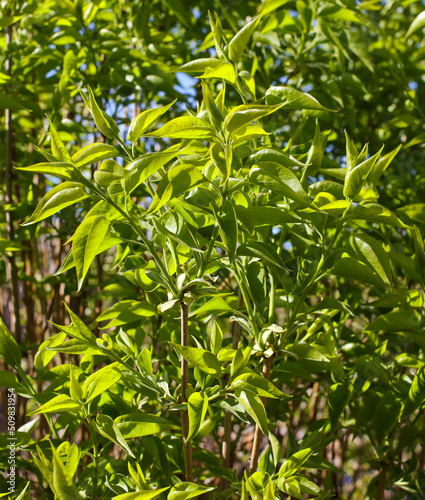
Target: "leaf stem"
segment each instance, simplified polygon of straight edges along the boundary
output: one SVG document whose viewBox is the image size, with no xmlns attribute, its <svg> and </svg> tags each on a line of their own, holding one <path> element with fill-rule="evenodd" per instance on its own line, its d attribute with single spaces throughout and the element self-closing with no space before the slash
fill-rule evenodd
<svg viewBox="0 0 425 500">
<path fill-rule="evenodd" d="M 261 449 L 262 431 L 259 425 L 257 423 L 255 430 L 254 440 L 253 445 L 251 457 L 251 462 L 249 471 L 251 475 L 257 470 L 258 466 L 259 457 Z M 274 355 L 268 357 L 264 357 L 263 376 L 268 381 L 270 378 L 271 371 Z M 265 408 L 267 403 L 267 398 L 263 396 L 262 401 Z"/>
<path fill-rule="evenodd" d="M 112 206 L 125 218 L 140 237 L 145 245 L 148 249 L 152 256 L 158 268 L 167 282 L 174 297 L 178 297 L 178 291 L 165 267 L 163 263 L 156 252 L 154 248 L 154 244 L 148 239 L 141 228 L 135 222 L 131 216 L 116 203 L 114 201 L 110 196 L 100 191 L 99 190 L 98 194 L 100 193 L 102 198 Z"/>
<path fill-rule="evenodd" d="M 386 481 L 386 477 L 387 473 L 388 465 L 385 461 L 381 461 L 381 470 L 379 474 L 379 476 L 377 490 L 376 500 L 384 500 Z"/>
<path fill-rule="evenodd" d="M 189 419 L 188 410 L 183 410 L 181 413 L 182 431 L 183 437 L 183 447 L 185 467 L 185 480 L 191 482 L 193 481 L 193 474 L 192 451 L 191 442 L 186 439 L 189 434 Z M 180 302 L 181 314 L 181 345 L 187 347 L 189 343 L 188 320 L 188 305 L 183 301 Z M 181 400 L 183 403 L 187 403 L 186 391 L 188 387 L 188 362 L 182 355 L 181 360 Z"/>
</svg>

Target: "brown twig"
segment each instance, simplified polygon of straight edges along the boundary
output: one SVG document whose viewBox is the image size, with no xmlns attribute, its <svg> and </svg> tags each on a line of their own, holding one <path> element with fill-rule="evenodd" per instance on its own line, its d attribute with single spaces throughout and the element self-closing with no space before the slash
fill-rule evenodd
<svg viewBox="0 0 425 500">
<path fill-rule="evenodd" d="M 251 457 L 251 463 L 249 472 L 252 474 L 257 470 L 259 457 L 261 449 L 262 431 L 259 425 L 257 423 L 255 430 L 254 440 L 253 445 Z M 266 380 L 270 380 L 271 369 L 274 355 L 270 356 L 271 357 L 264 358 L 263 376 Z M 267 398 L 263 397 L 262 400 L 264 406 L 266 408 Z"/>
<path fill-rule="evenodd" d="M 189 434 L 189 419 L 188 410 L 181 411 L 181 416 L 183 439 L 183 447 L 185 466 L 185 479 L 190 482 L 193 481 L 192 447 L 190 441 L 186 440 Z M 181 310 L 181 345 L 187 347 L 189 343 L 188 320 L 188 306 L 183 300 L 180 304 Z M 187 403 L 186 391 L 188 387 L 188 362 L 182 355 L 181 360 L 181 399 L 183 403 Z"/>
</svg>

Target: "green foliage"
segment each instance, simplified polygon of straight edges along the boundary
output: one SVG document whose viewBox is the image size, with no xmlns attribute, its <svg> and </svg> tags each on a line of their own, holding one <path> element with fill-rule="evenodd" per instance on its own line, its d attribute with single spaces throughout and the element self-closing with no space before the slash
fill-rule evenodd
<svg viewBox="0 0 425 500">
<path fill-rule="evenodd" d="M 4 58 L 0 76 L 0 108 L 5 110 L 6 197 L 3 212 L 2 275 L 11 279 L 11 291 L 4 303 L 15 303 L 0 322 L 0 357 L 6 365 L 0 372 L 0 386 L 14 387 L 27 413 L 16 433 L 20 452 L 19 498 L 165 499 L 218 498 L 384 498 L 385 489 L 396 499 L 424 497 L 425 477 L 422 470 L 424 383 L 424 180 L 418 175 L 425 136 L 420 101 L 424 94 L 422 67 L 424 19 L 421 2 L 287 2 L 181 2 L 177 0 L 76 2 L 59 4 L 9 1 L 2 17 Z M 178 82 L 185 72 L 195 78 L 191 92 Z M 7 466 L 6 434 L 2 434 L 2 465 Z"/>
</svg>

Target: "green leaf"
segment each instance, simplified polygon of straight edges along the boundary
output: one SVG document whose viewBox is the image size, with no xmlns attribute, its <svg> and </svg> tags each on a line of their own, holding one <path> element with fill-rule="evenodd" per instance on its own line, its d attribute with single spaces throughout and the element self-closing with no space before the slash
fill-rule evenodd
<svg viewBox="0 0 425 500">
<path fill-rule="evenodd" d="M 380 243 L 372 237 L 366 234 L 360 234 L 355 236 L 351 237 L 350 242 L 359 259 L 367 265 L 381 278 L 383 282 L 390 286 L 392 283 L 392 272 L 389 258 L 386 252 Z"/>
<path fill-rule="evenodd" d="M 378 317 L 365 327 L 366 330 L 373 331 L 412 331 L 420 329 L 422 321 L 421 322 L 421 317 L 415 310 L 401 310 L 397 311 L 393 311 Z"/>
<path fill-rule="evenodd" d="M 130 194 L 133 190 L 141 184 L 162 167 L 169 161 L 176 157 L 180 153 L 174 146 L 161 153 L 150 153 L 139 158 L 129 164 L 125 169 L 130 172 L 130 176 L 122 180 L 122 184 L 126 194 Z"/>
<path fill-rule="evenodd" d="M 176 426 L 171 422 L 161 417 L 156 416 L 143 413 L 132 413 L 130 414 L 122 415 L 116 418 L 115 422 L 122 435 L 127 439 L 151 435 L 176 428 Z"/>
<path fill-rule="evenodd" d="M 342 383 L 338 383 L 332 385 L 329 389 L 328 395 L 328 399 L 329 417 L 331 425 L 332 431 L 335 432 L 337 426 L 342 413 L 346 407 L 350 397 L 350 392 Z"/>
<path fill-rule="evenodd" d="M 306 110 L 331 111 L 323 106 L 311 95 L 286 86 L 277 86 L 275 87 L 270 87 L 266 93 L 266 103 L 269 105 L 283 104 L 283 109 L 300 110 Z"/>
<path fill-rule="evenodd" d="M 15 499 L 16 500 L 25 500 L 29 497 L 27 497 L 27 492 L 29 492 L 30 484 L 30 482 L 28 481 L 25 487 L 21 492 Z M 4 497 L 10 494 L 10 492 L 8 492 L 6 493 L 0 494 L 0 498 L 3 497 Z"/>
<path fill-rule="evenodd" d="M 316 121 L 315 133 L 313 141 L 307 156 L 306 163 L 308 166 L 305 167 L 307 170 L 308 175 L 316 175 L 320 168 L 322 164 L 325 142 L 326 144 L 326 138 L 322 136 L 319 124 L 317 118 Z"/>
<path fill-rule="evenodd" d="M 278 104 L 273 106 L 259 105 L 241 105 L 236 107 L 227 115 L 223 126 L 232 134 L 244 126 L 254 121 L 273 113 L 282 107 L 282 104 Z"/>
<path fill-rule="evenodd" d="M 106 137 L 110 139 L 116 138 L 119 134 L 119 130 L 118 126 L 112 118 L 108 116 L 105 112 L 101 110 L 97 103 L 92 89 L 88 85 L 89 99 L 81 92 L 81 95 L 85 103 L 91 112 L 94 119 L 96 125 L 100 132 Z"/>
<path fill-rule="evenodd" d="M 385 283 L 381 279 L 370 267 L 355 259 L 348 257 L 342 257 L 337 260 L 336 264 L 332 267 L 330 272 L 335 275 L 340 276 L 382 288 L 385 288 Z"/>
<path fill-rule="evenodd" d="M 163 215 L 160 219 L 154 220 L 152 222 L 159 235 L 163 236 L 167 236 L 181 244 L 197 252 L 201 253 L 202 251 L 201 246 L 198 241 L 196 233 L 184 219 L 177 212 L 180 211 L 173 206 L 171 210 Z"/>
<path fill-rule="evenodd" d="M 206 394 L 202 395 L 198 392 L 193 392 L 188 399 L 189 430 L 187 440 L 193 439 L 197 434 L 205 418 L 208 407 L 208 398 Z"/>
<path fill-rule="evenodd" d="M 234 85 L 236 82 L 236 73 L 233 64 L 226 62 L 222 62 L 221 64 L 213 68 L 206 70 L 203 74 L 198 77 L 201 79 L 217 79 L 224 80 Z"/>
<path fill-rule="evenodd" d="M 196 315 L 197 317 L 208 316 L 211 314 L 216 313 L 216 314 L 226 312 L 234 312 L 234 310 L 223 298 L 219 297 L 215 297 L 204 304 L 198 309 L 194 311 L 191 311 L 190 316 Z"/>
<path fill-rule="evenodd" d="M 91 264 L 96 255 L 99 248 L 108 231 L 111 222 L 106 218 L 100 215 L 88 217 L 79 225 L 73 237 L 72 253 L 77 274 L 78 282 L 78 291 L 81 290 L 84 280 L 89 270 Z"/>
<path fill-rule="evenodd" d="M 20 366 L 20 362 L 22 358 L 21 350 L 19 346 L 15 340 L 6 326 L 2 318 L 0 316 L 0 358 L 6 363 L 11 366 L 15 367 Z"/>
<path fill-rule="evenodd" d="M 248 158 L 245 164 L 249 166 L 263 162 L 272 162 L 277 163 L 283 166 L 288 168 L 295 167 L 305 167 L 305 164 L 301 162 L 295 158 L 291 155 L 283 151 L 280 151 L 269 148 L 263 148 L 257 151 Z"/>
<path fill-rule="evenodd" d="M 80 453 L 78 446 L 74 443 L 69 443 L 68 441 L 64 441 L 58 446 L 57 451 L 65 467 L 67 473 L 72 479 L 79 465 Z"/>
<path fill-rule="evenodd" d="M 216 130 L 220 130 L 223 121 L 223 117 L 216 104 L 214 99 L 208 86 L 205 82 L 201 82 L 203 91 L 203 102 L 205 106 L 209 113 L 210 119 Z"/>
<path fill-rule="evenodd" d="M 18 16 L 8 16 L 2 15 L 2 16 L 0 19 L 0 27 L 2 27 L 2 28 L 10 26 L 17 22 L 24 17 L 24 15 Z"/>
<path fill-rule="evenodd" d="M 155 212 L 169 201 L 179 196 L 201 182 L 205 179 L 201 172 L 195 167 L 189 164 L 179 164 L 169 170 L 159 184 L 148 212 L 151 213 Z"/>
<path fill-rule="evenodd" d="M 221 329 L 218 323 L 215 321 L 212 327 L 210 337 L 211 350 L 214 355 L 217 355 L 221 348 L 223 339 L 223 334 Z"/>
<path fill-rule="evenodd" d="M 53 463 L 53 467 L 52 482 L 51 486 L 54 493 L 56 497 L 65 500 L 78 500 L 80 497 L 77 492 L 75 483 L 72 477 L 68 472 L 65 467 L 58 453 L 52 445 Z"/>
<path fill-rule="evenodd" d="M 72 182 L 64 182 L 50 189 L 39 203 L 30 218 L 26 220 L 23 226 L 29 225 L 43 220 L 50 216 L 59 212 L 59 211 L 90 196 L 85 189 L 80 184 Z"/>
<path fill-rule="evenodd" d="M 24 106 L 14 98 L 10 95 L 2 93 L 0 93 L 0 110 L 8 109 L 14 111 L 18 111 L 24 108 Z"/>
<path fill-rule="evenodd" d="M 371 172 L 381 153 L 384 147 L 384 145 L 377 153 L 366 160 L 360 163 L 356 164 L 356 166 L 349 171 L 348 166 L 345 180 L 344 185 L 344 196 L 352 200 L 360 190 L 367 178 Z"/>
<path fill-rule="evenodd" d="M 139 354 L 137 358 L 137 365 L 148 374 L 153 377 L 152 355 L 150 350 L 146 349 L 148 348 L 143 348 L 141 352 Z"/>
<path fill-rule="evenodd" d="M 94 181 L 101 186 L 109 188 L 112 184 L 120 182 L 123 178 L 131 176 L 131 173 L 120 165 L 116 161 L 112 160 L 108 160 L 102 162 L 99 167 L 99 169 L 94 172 Z M 117 190 L 122 190 L 121 186 L 116 186 Z"/>
<path fill-rule="evenodd" d="M 386 208 L 379 204 L 371 202 L 366 203 L 362 204 L 355 207 L 351 215 L 354 220 L 363 220 L 373 222 L 377 222 L 397 227 L 408 228 L 395 214 Z"/>
<path fill-rule="evenodd" d="M 401 144 L 392 151 L 388 153 L 378 160 L 375 165 L 369 176 L 370 182 L 377 183 L 382 175 L 386 170 L 389 166 L 394 158 L 398 153 L 402 146 Z"/>
<path fill-rule="evenodd" d="M 123 449 L 127 454 L 133 458 L 136 458 L 132 452 L 126 441 L 122 435 L 119 429 L 111 417 L 105 414 L 101 414 L 97 416 L 96 423 L 96 427 L 99 433 Z"/>
<path fill-rule="evenodd" d="M 30 415 L 50 413 L 57 413 L 69 411 L 73 411 L 80 410 L 81 404 L 77 401 L 75 401 L 65 394 L 61 394 L 56 396 L 36 410 L 28 414 Z"/>
<path fill-rule="evenodd" d="M 232 263 L 234 259 L 236 252 L 238 241 L 238 228 L 237 219 L 235 211 L 233 204 L 230 200 L 226 200 L 224 204 L 223 210 L 221 215 L 217 215 L 217 221 L 221 238 L 224 245 L 229 256 L 230 262 Z"/>
<path fill-rule="evenodd" d="M 425 26 L 425 11 L 421 11 L 415 18 L 409 27 L 405 35 L 405 38 L 408 39 L 412 34 L 421 29 Z"/>
<path fill-rule="evenodd" d="M 53 348 L 62 344 L 68 334 L 61 332 L 44 341 L 39 347 L 34 359 L 34 366 L 37 371 L 43 371 L 49 364 L 57 353 L 53 350 L 48 350 L 49 346 Z"/>
<path fill-rule="evenodd" d="M 238 376 L 232 381 L 231 388 L 235 390 L 248 390 L 255 393 L 261 397 L 280 398 L 291 398 L 282 392 L 278 389 L 269 381 L 260 375 L 253 372 L 248 372 L 242 374 Z"/>
<path fill-rule="evenodd" d="M 69 381 L 70 395 L 70 396 L 73 400 L 80 401 L 82 400 L 83 393 L 81 384 L 79 383 L 77 378 L 74 372 L 73 365 L 70 365 Z"/>
<path fill-rule="evenodd" d="M 71 162 L 71 158 L 59 135 L 50 119 L 49 120 L 50 127 L 51 145 L 52 154 L 58 162 Z"/>
<path fill-rule="evenodd" d="M 286 271 L 288 270 L 281 258 L 274 248 L 269 244 L 263 242 L 257 241 L 248 241 L 238 247 L 238 255 L 251 256 L 259 258 L 267 264 L 272 268 L 278 268 L 281 270 Z"/>
<path fill-rule="evenodd" d="M 173 348 L 179 353 L 190 363 L 197 368 L 206 373 L 215 376 L 213 377 L 219 378 L 221 374 L 221 369 L 220 364 L 216 356 L 210 352 L 200 348 L 194 348 L 190 347 L 182 346 L 173 342 L 170 342 Z"/>
<path fill-rule="evenodd" d="M 258 16 L 245 25 L 231 40 L 228 47 L 229 51 L 229 57 L 235 64 L 239 62 L 247 44 L 259 21 L 262 16 Z"/>
<path fill-rule="evenodd" d="M 77 315 L 70 309 L 65 302 L 65 306 L 67 310 L 71 320 L 73 329 L 74 330 L 70 331 L 70 327 L 62 327 L 58 326 L 58 328 L 65 332 L 72 337 L 76 337 L 88 342 L 88 343 L 95 344 L 96 340 L 96 336 L 93 333 Z"/>
<path fill-rule="evenodd" d="M 177 484 L 173 486 L 168 495 L 166 500 L 185 500 L 197 497 L 215 489 L 215 487 L 207 486 L 200 484 L 196 484 L 188 482 L 183 482 Z"/>
<path fill-rule="evenodd" d="M 260 12 L 264 15 L 269 13 L 290 2 L 292 0 L 265 0 L 258 8 Z"/>
<path fill-rule="evenodd" d="M 161 494 L 169 489 L 171 487 L 165 487 L 165 488 L 154 490 L 148 490 L 121 494 L 112 498 L 112 500 L 149 500 L 157 498 Z"/>
<path fill-rule="evenodd" d="M 300 219 L 295 214 L 277 207 L 265 206 L 256 206 L 246 209 L 246 216 L 250 218 L 254 227 L 271 226 L 282 226 L 287 224 L 300 222 Z M 236 211 L 239 219 L 244 223 L 242 209 L 238 206 L 236 206 Z"/>
<path fill-rule="evenodd" d="M 117 368 L 115 362 L 114 364 L 106 366 L 95 372 L 88 377 L 84 383 L 82 388 L 83 390 L 83 398 L 87 404 L 88 403 L 99 395 L 105 392 L 117 382 L 121 379 L 121 372 Z"/>
<path fill-rule="evenodd" d="M 184 117 L 180 117 L 173 119 L 168 122 L 157 131 L 146 134 L 145 135 L 149 137 L 165 137 L 175 139 L 211 140 L 215 135 L 214 129 L 210 127 L 207 123 L 199 118 L 190 116 L 186 116 Z"/>
<path fill-rule="evenodd" d="M 408 396 L 406 400 L 403 405 L 403 408 L 401 418 L 404 418 L 411 414 L 419 408 L 420 408 L 425 400 L 425 366 L 423 366 L 418 369 L 414 378 L 411 386 L 409 390 Z"/>
<path fill-rule="evenodd" d="M 16 242 L 6 239 L 0 238 L 0 253 L 25 250 L 28 248 Z"/>
<path fill-rule="evenodd" d="M 157 309 L 155 305 L 146 302 L 131 300 L 126 300 L 118 302 L 111 307 L 103 311 L 101 315 L 97 317 L 97 321 L 100 322 L 111 320 L 110 323 L 101 328 L 111 328 L 124 325 L 132 322 L 139 321 L 145 317 L 151 317 L 156 315 Z"/>
<path fill-rule="evenodd" d="M 264 137 L 269 135 L 261 126 L 254 124 L 248 124 L 236 130 L 233 134 L 233 141 L 234 147 L 248 141 L 255 139 Z"/>
<path fill-rule="evenodd" d="M 290 170 L 275 162 L 262 162 L 253 167 L 250 172 L 249 179 L 254 182 L 263 185 L 268 188 L 276 191 L 280 194 L 300 203 L 304 206 L 311 206 L 311 201 L 297 177 Z"/>
<path fill-rule="evenodd" d="M 295 453 L 285 460 L 280 469 L 278 474 L 279 480 L 288 478 L 297 472 L 303 465 L 311 456 L 313 454 L 313 450 L 310 448 L 305 448 Z"/>
<path fill-rule="evenodd" d="M 223 59 L 224 55 L 222 48 L 222 41 L 225 37 L 222 28 L 220 18 L 215 11 L 213 16 L 210 11 L 208 11 L 211 30 L 213 36 L 216 52 L 219 57 Z"/>
<path fill-rule="evenodd" d="M 73 169 L 73 165 L 71 163 L 61 162 L 50 162 L 48 163 L 39 163 L 31 166 L 25 167 L 15 167 L 15 169 L 26 172 L 37 173 L 52 176 L 58 177 L 62 179 L 71 179 L 71 173 Z"/>
<path fill-rule="evenodd" d="M 373 417 L 372 425 L 379 445 L 383 444 L 384 439 L 386 438 L 395 426 L 399 418 L 402 405 L 400 401 L 393 392 L 389 390 L 380 398 Z"/>
<path fill-rule="evenodd" d="M 266 412 L 263 404 L 260 398 L 256 395 L 249 391 L 239 390 L 235 390 L 235 397 L 245 410 L 251 417 L 254 421 L 261 429 L 263 433 L 267 436 L 268 434 L 268 428 Z"/>
<path fill-rule="evenodd" d="M 150 109 L 144 111 L 134 118 L 130 126 L 127 140 L 128 140 L 134 143 L 143 135 L 145 131 L 149 129 L 155 121 L 158 118 L 165 114 L 168 109 L 177 101 L 175 100 L 166 106 Z"/>
<path fill-rule="evenodd" d="M 204 72 L 208 69 L 214 68 L 222 64 L 222 60 L 215 58 L 202 58 L 189 62 L 179 67 L 178 70 L 179 72 L 192 73 Z"/>
<path fill-rule="evenodd" d="M 424 304 L 424 300 L 419 290 L 398 289 L 391 292 L 386 293 L 380 298 L 371 302 L 368 302 L 368 305 L 372 305 L 376 307 L 394 308 L 399 307 L 414 307 L 421 308 Z"/>
<path fill-rule="evenodd" d="M 96 163 L 100 161 L 116 157 L 119 151 L 113 146 L 103 143 L 93 143 L 83 148 L 78 151 L 73 155 L 72 160 L 77 168 Z"/>
<path fill-rule="evenodd" d="M 7 387 L 14 388 L 18 386 L 19 382 L 14 374 L 10 371 L 4 370 L 0 370 L 0 387 Z"/>
</svg>

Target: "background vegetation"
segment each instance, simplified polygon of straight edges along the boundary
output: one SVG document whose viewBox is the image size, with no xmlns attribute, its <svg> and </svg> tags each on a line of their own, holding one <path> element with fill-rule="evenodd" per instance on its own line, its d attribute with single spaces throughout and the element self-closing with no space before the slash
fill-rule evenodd
<svg viewBox="0 0 425 500">
<path fill-rule="evenodd" d="M 423 313 L 425 204 L 423 168 L 424 25 L 422 1 L 220 1 L 0 1 L 2 16 L 0 87 L 2 192 L 0 255 L 2 325 L 0 339 L 2 397 L 6 408 L 6 387 L 15 387 L 18 394 L 19 476 L 15 498 L 78 498 L 236 498 L 425 498 Z M 64 190 L 63 181 L 77 184 L 68 199 L 29 220 L 41 198 Z M 146 136 L 174 119 L 193 115 L 205 122 L 188 128 L 187 124 Z M 7 470 L 7 432 L 2 420 L 2 466 Z M 148 114 L 133 122 L 142 111 L 173 104 L 156 115 Z M 157 168 L 141 181 L 141 171 L 157 161 Z M 129 163 L 141 182 L 126 180 Z M 197 351 L 183 351 L 186 324 L 186 344 Z M 67 172 L 73 163 L 81 174 Z M 6 472 L 0 480 L 6 492 Z M 271 383 L 258 378 L 262 371 Z"/>
</svg>

